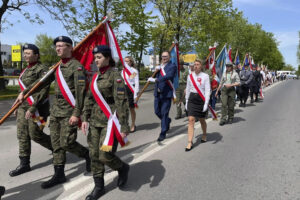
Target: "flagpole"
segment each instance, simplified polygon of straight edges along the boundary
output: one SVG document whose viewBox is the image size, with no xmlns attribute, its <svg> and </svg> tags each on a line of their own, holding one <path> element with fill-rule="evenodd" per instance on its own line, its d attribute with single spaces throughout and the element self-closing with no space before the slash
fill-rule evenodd
<svg viewBox="0 0 300 200">
<path fill-rule="evenodd" d="M 226 42 L 222 49 L 219 53 L 217 57 L 216 58 L 217 61 L 221 53 L 226 46 L 227 45 Z"/>
<path fill-rule="evenodd" d="M 27 94 L 25 94 L 23 102 L 30 96 L 31 96 L 31 94 L 35 92 L 35 90 L 39 88 L 42 83 L 56 70 L 59 65 L 60 65 L 61 61 L 59 61 L 59 62 L 52 66 L 48 72 L 31 88 Z M 75 51 L 85 42 L 86 42 L 89 37 L 96 32 L 99 27 L 109 20 L 110 16 L 107 16 L 102 22 L 98 24 L 96 28 L 91 32 L 80 42 L 73 48 L 73 51 Z M 0 126 L 18 107 L 23 103 L 21 102 L 17 102 L 19 103 L 14 104 L 12 108 L 2 117 L 0 121 Z"/>
<path fill-rule="evenodd" d="M 234 63 L 235 65 L 236 63 L 236 61 L 238 53 L 238 48 L 235 56 Z"/>
<path fill-rule="evenodd" d="M 246 53 L 244 57 L 244 59 L 242 67 L 244 67 L 246 57 L 247 53 Z"/>
</svg>

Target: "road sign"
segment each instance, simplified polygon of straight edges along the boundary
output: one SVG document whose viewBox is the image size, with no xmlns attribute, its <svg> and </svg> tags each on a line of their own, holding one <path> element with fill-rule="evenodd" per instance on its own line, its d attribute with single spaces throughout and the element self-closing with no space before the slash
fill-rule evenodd
<svg viewBox="0 0 300 200">
<path fill-rule="evenodd" d="M 22 61 L 21 50 L 21 45 L 13 45 L 11 46 L 12 52 L 12 62 L 18 62 Z"/>
</svg>

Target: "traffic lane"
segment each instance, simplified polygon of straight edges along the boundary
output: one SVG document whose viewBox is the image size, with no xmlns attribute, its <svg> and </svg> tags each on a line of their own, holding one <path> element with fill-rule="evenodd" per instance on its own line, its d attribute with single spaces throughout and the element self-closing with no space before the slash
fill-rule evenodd
<svg viewBox="0 0 300 200">
<path fill-rule="evenodd" d="M 299 199 L 299 165 L 300 161 L 299 154 L 299 123 L 295 120 L 288 119 L 297 119 L 299 111 L 299 106 L 295 106 L 300 98 L 299 90 L 300 82 L 289 81 L 268 90 L 264 101 L 242 109 L 236 116 L 246 120 L 221 127 L 217 123 L 211 122 L 208 127 L 208 142 L 200 145 L 198 138 L 194 150 L 188 153 L 183 150 L 188 138 L 182 139 L 142 162 L 132 165 L 127 189 L 123 192 L 115 188 L 116 180 L 108 184 L 108 192 L 102 199 L 206 199 L 277 199 Z M 197 128 L 195 137 L 200 138 L 201 131 Z M 283 123 L 273 123 L 279 121 Z"/>
</svg>

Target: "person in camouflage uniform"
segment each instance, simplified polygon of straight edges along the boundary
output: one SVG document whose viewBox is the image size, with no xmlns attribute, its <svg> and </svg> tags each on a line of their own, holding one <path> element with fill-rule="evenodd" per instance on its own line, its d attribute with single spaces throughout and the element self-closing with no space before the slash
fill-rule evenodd
<svg viewBox="0 0 300 200">
<path fill-rule="evenodd" d="M 231 124 L 233 120 L 234 115 L 235 97 L 236 94 L 235 87 L 240 85 L 240 80 L 239 76 L 233 68 L 233 64 L 230 62 L 226 64 L 226 71 L 223 75 L 220 82 L 219 86 L 215 95 L 217 97 L 218 92 L 221 88 L 221 99 L 222 105 L 221 112 L 222 116 L 219 124 L 222 126 L 226 123 Z M 227 120 L 227 116 L 228 114 L 228 118 Z"/>
<path fill-rule="evenodd" d="M 82 130 L 85 134 L 89 126 L 88 139 L 91 161 L 91 167 L 95 186 L 93 190 L 86 198 L 86 200 L 96 200 L 105 193 L 104 182 L 104 178 L 103 180 L 105 170 L 104 165 L 109 166 L 112 170 L 117 170 L 119 174 L 118 185 L 120 187 L 124 186 L 127 181 L 129 168 L 129 165 L 120 160 L 120 158 L 115 155 L 118 143 L 115 137 L 111 153 L 100 150 L 106 136 L 108 118 L 107 118 L 95 100 L 93 94 L 90 89 L 84 101 Z M 119 71 L 115 68 L 112 68 L 116 65 L 113 59 L 112 60 L 111 49 L 107 46 L 96 46 L 93 51 L 95 62 L 99 69 L 97 83 L 98 88 L 110 108 L 113 114 L 117 110 L 117 115 L 120 123 L 123 136 L 130 132 L 128 121 L 129 113 L 127 97 L 125 90 L 125 85 Z"/>
<path fill-rule="evenodd" d="M 42 189 L 49 188 L 61 183 L 66 182 L 66 176 L 65 178 L 64 168 L 66 160 L 66 150 L 86 160 L 86 171 L 90 173 L 90 163 L 89 152 L 87 148 L 76 142 L 77 136 L 77 129 L 80 122 L 80 117 L 83 106 L 85 94 L 85 72 L 83 66 L 76 59 L 72 57 L 72 40 L 66 36 L 59 36 L 53 42 L 56 47 L 57 55 L 61 58 L 60 69 L 64 79 L 75 99 L 75 106 L 73 108 L 64 97 L 62 92 L 58 84 L 58 78 L 55 72 L 50 76 L 49 76 L 42 87 L 47 87 L 55 80 L 54 86 L 55 90 L 55 97 L 54 97 L 50 112 L 50 130 L 51 142 L 53 149 L 53 158 L 54 170 L 55 172 L 51 179 L 41 184 Z"/>
<path fill-rule="evenodd" d="M 44 133 L 43 130 L 44 124 L 37 125 L 37 118 L 34 116 L 37 110 L 45 122 L 49 114 L 49 102 L 48 97 L 49 91 L 49 87 L 45 87 L 37 92 L 32 97 L 34 101 L 32 105 L 29 104 L 28 101 L 23 102 L 20 106 L 16 112 L 17 118 L 17 136 L 19 143 L 19 151 L 20 165 L 14 170 L 10 171 L 9 175 L 13 177 L 27 172 L 31 170 L 30 165 L 31 144 L 31 140 L 32 140 L 38 143 L 42 146 L 52 151 L 50 136 Z M 20 80 L 25 86 L 21 92 L 19 96 L 25 95 L 28 91 L 25 87 L 27 88 L 33 85 L 43 76 L 47 69 L 46 67 L 39 62 L 39 48 L 32 44 L 26 44 L 23 46 L 24 58 L 28 65 L 26 69 L 24 69 Z"/>
<path fill-rule="evenodd" d="M 188 70 L 185 70 L 184 66 L 184 62 L 182 59 L 180 62 L 180 73 L 179 82 L 179 86 L 176 90 L 176 95 L 177 99 L 176 104 L 177 114 L 175 118 L 175 120 L 180 119 L 182 116 L 182 110 L 181 105 L 182 103 L 185 104 L 185 91 L 188 73 Z"/>
</svg>

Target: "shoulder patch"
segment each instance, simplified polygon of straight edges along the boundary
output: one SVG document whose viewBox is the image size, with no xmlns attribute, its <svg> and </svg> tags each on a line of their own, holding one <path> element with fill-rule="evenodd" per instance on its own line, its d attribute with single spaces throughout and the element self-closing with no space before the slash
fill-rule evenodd
<svg viewBox="0 0 300 200">
<path fill-rule="evenodd" d="M 119 88 L 118 86 L 117 90 L 117 94 L 120 95 L 124 95 L 125 93 L 125 88 Z"/>
<path fill-rule="evenodd" d="M 116 79 L 117 84 L 118 83 L 121 83 L 122 81 L 122 79 Z"/>
</svg>

